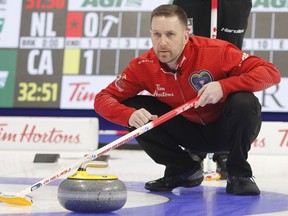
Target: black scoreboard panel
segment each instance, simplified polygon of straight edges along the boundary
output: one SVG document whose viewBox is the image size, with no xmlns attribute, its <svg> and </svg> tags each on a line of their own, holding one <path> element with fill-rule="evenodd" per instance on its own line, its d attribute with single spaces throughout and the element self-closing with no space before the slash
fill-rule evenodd
<svg viewBox="0 0 288 216">
<path fill-rule="evenodd" d="M 17 69 L 15 83 L 14 107 L 35 107 L 52 108 L 59 107 L 60 94 L 62 74 L 63 51 L 64 39 L 66 32 L 65 26 L 66 24 L 66 1 L 62 0 L 52 1 L 39 1 L 27 0 L 22 2 L 22 10 L 20 24 L 19 49 L 18 50 Z"/>
<path fill-rule="evenodd" d="M 17 65 L 18 70 L 15 81 L 15 88 L 14 107 L 46 107 L 48 108 L 59 107 L 60 99 L 61 77 L 65 75 L 96 75 L 109 75 L 114 76 L 122 71 L 131 59 L 148 50 L 151 46 L 151 42 L 149 36 L 149 28 L 150 12 L 112 12 L 77 11 L 69 12 L 65 7 L 47 11 L 39 9 L 32 10 L 28 10 L 24 3 L 22 11 L 23 20 L 21 21 L 20 42 Z"/>
<path fill-rule="evenodd" d="M 101 12 L 97 13 L 99 18 L 99 34 L 97 38 L 93 38 L 83 35 L 79 38 L 79 42 L 81 51 L 80 69 L 78 74 L 89 75 L 115 75 L 122 71 L 131 59 L 142 53 L 151 47 L 149 27 L 150 12 Z M 115 22 L 109 29 L 108 34 L 106 27 L 111 20 Z M 88 45 L 84 47 L 84 41 L 88 40 L 90 40 L 91 46 Z M 95 12 L 84 12 L 84 17 L 88 15 Z M 107 21 L 104 19 L 111 19 Z M 100 32 L 104 34 L 103 36 Z"/>
<path fill-rule="evenodd" d="M 288 29 L 287 25 L 288 17 L 288 13 L 280 12 L 281 13 L 271 12 L 251 12 L 249 19 L 248 27 L 246 32 L 243 46 L 243 50 L 249 53 L 254 54 L 263 58 L 275 64 L 281 72 L 281 77 L 288 77 L 287 63 L 288 59 Z"/>
</svg>

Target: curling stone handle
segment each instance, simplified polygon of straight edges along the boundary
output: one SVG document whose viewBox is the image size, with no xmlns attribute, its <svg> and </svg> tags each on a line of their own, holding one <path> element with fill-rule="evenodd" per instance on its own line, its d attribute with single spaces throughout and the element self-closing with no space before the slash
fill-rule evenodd
<svg viewBox="0 0 288 216">
<path fill-rule="evenodd" d="M 106 168 L 108 167 L 108 163 L 104 161 L 89 161 L 87 162 L 86 162 L 82 164 L 81 165 L 78 170 L 82 170 L 84 171 L 87 170 L 85 169 L 89 167 L 90 168 Z"/>
</svg>

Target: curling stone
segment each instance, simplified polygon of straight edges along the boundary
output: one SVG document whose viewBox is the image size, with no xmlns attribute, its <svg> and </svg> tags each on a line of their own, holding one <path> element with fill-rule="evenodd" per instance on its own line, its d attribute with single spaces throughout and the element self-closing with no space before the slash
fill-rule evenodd
<svg viewBox="0 0 288 216">
<path fill-rule="evenodd" d="M 61 183 L 58 188 L 58 199 L 61 205 L 68 210 L 81 213 L 101 213 L 115 211 L 121 208 L 125 205 L 127 198 L 127 190 L 125 185 L 117 176 L 107 175 L 91 175 L 86 172 L 87 167 L 99 168 L 103 167 L 108 166 L 107 162 L 99 161 L 91 161 L 80 166 L 76 173 L 70 176 Z"/>
</svg>

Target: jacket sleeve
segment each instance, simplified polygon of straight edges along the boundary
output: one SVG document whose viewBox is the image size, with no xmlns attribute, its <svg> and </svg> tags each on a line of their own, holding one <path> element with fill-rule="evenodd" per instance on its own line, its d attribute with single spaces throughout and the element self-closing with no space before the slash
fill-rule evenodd
<svg viewBox="0 0 288 216">
<path fill-rule="evenodd" d="M 223 70 L 226 74 L 226 78 L 219 81 L 222 87 L 223 93 L 225 98 L 230 94 L 234 92 L 241 91 L 245 91 L 254 92 L 263 90 L 279 83 L 281 78 L 280 73 L 276 67 L 271 63 L 253 55 L 249 55 L 236 48 L 232 44 L 227 44 L 226 49 L 223 49 L 223 53 L 221 56 L 221 66 Z"/>
<path fill-rule="evenodd" d="M 135 110 L 134 108 L 128 107 L 120 103 L 125 100 L 136 95 L 144 89 L 141 85 L 141 82 L 137 81 L 135 74 L 136 71 L 132 69 L 133 62 L 131 61 L 127 67 L 121 74 L 117 76 L 117 78 L 104 89 L 103 89 L 95 96 L 94 105 L 94 110 L 100 115 L 104 118 L 116 124 L 124 126 L 128 126 L 128 120 L 131 115 Z"/>
</svg>

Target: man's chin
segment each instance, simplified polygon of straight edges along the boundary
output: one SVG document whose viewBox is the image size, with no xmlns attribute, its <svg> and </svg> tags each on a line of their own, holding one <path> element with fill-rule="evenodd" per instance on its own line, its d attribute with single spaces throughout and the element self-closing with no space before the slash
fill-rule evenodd
<svg viewBox="0 0 288 216">
<path fill-rule="evenodd" d="M 167 58 L 159 58 L 158 56 L 159 61 L 162 63 L 166 63 L 166 64 L 170 62 L 171 60 Z"/>
</svg>

